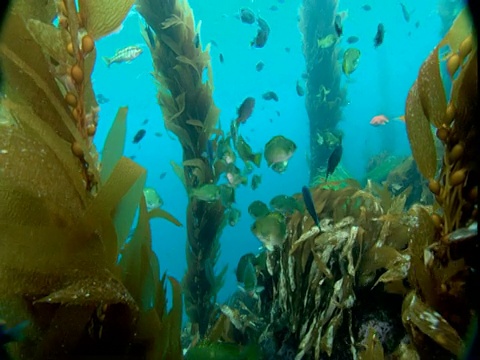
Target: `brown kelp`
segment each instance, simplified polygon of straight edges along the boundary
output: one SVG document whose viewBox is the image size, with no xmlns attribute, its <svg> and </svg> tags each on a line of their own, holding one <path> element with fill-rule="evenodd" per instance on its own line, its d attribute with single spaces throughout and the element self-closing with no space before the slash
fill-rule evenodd
<svg viewBox="0 0 480 360">
<path fill-rule="evenodd" d="M 120 108 L 107 139 L 101 162 L 92 141 L 98 119 L 98 109 L 90 79 L 95 59 L 95 40 L 111 32 L 120 25 L 134 1 L 102 1 L 80 0 L 78 9 L 74 0 L 36 2 L 17 0 L 6 20 L 0 39 L 0 57 L 4 78 L 0 108 L 0 219 L 2 230 L 0 237 L 0 315 L 10 324 L 28 321 L 24 341 L 7 345 L 12 358 L 44 359 L 92 355 L 136 357 L 138 353 L 147 358 L 181 358 L 179 333 L 181 306 L 179 285 L 172 279 L 175 306 L 167 313 L 164 287 L 165 278 L 159 279 L 158 261 L 151 250 L 150 235 L 142 192 L 146 176 L 145 170 L 127 158 L 122 157 L 127 109 Z M 139 224 L 131 241 L 126 242 L 139 202 L 141 206 Z M 58 16 L 58 26 L 52 25 L 52 20 Z"/>
<path fill-rule="evenodd" d="M 337 146 L 340 141 L 340 134 L 336 126 L 341 117 L 341 106 L 345 104 L 346 93 L 345 88 L 341 88 L 341 70 L 338 61 L 340 49 L 337 45 L 337 35 L 335 29 L 335 19 L 341 16 L 337 12 L 337 0 L 304 0 L 300 13 L 300 29 L 303 35 L 303 51 L 306 63 L 307 84 L 305 102 L 310 124 L 310 151 L 311 157 L 310 161 L 311 175 L 311 181 L 318 175 L 319 170 L 324 168 L 331 153 Z M 320 45 L 323 39 L 332 39 L 325 45 Z"/>
<path fill-rule="evenodd" d="M 402 317 L 414 343 L 423 355 L 427 354 L 448 357 L 451 353 L 459 357 L 466 348 L 463 340 L 466 336 L 474 315 L 478 298 L 471 293 L 472 268 L 478 260 L 478 237 L 467 230 L 478 223 L 478 163 L 475 152 L 465 149 L 474 149 L 479 140 L 478 117 L 478 79 L 477 40 L 466 8 L 458 16 L 448 32 L 422 65 L 417 78 L 408 95 L 406 107 L 406 124 L 413 155 L 423 176 L 428 179 L 431 192 L 435 195 L 434 211 L 429 213 L 419 207 L 412 209 L 418 216 L 418 223 L 414 228 L 410 244 L 411 254 L 411 267 L 408 275 L 413 288 L 404 301 Z M 443 145 L 443 155 L 441 167 L 438 171 L 432 126 L 436 129 L 436 135 Z M 447 79 L 442 82 L 439 53 L 447 47 L 446 61 Z M 447 99 L 444 82 L 452 81 L 451 91 Z"/>
<path fill-rule="evenodd" d="M 193 14 L 187 1 L 140 0 L 137 8 L 147 23 L 145 30 L 145 39 L 151 51 L 154 68 L 154 76 L 158 83 L 158 100 L 163 112 L 165 126 L 177 136 L 183 148 L 183 171 L 180 176 L 188 192 L 215 182 L 213 167 L 202 153 L 207 152 L 207 142 L 215 128 L 219 112 L 212 99 L 213 86 L 209 50 L 202 50 L 199 29 L 195 29 Z M 193 333 L 205 334 L 210 320 L 222 274 L 215 276 L 214 268 L 219 252 L 219 244 L 218 239 L 224 224 L 224 207 L 220 199 L 208 202 L 191 195 L 186 211 L 187 215 L 187 238 L 186 255 L 188 268 L 183 281 L 186 311 L 193 325 Z"/>
</svg>

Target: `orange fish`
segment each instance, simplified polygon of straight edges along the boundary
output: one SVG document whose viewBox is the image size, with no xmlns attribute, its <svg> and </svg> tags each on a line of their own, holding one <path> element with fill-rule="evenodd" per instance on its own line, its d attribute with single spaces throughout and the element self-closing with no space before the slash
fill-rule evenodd
<svg viewBox="0 0 480 360">
<path fill-rule="evenodd" d="M 370 121 L 370 124 L 373 126 L 377 126 L 384 125 L 389 122 L 389 119 L 384 115 L 382 114 L 374 116 Z"/>
<path fill-rule="evenodd" d="M 389 119 L 384 115 L 382 114 L 374 116 L 370 121 L 370 124 L 375 127 L 387 124 L 389 121 Z M 405 116 L 403 115 L 392 118 L 395 120 L 399 120 L 403 122 L 405 122 Z"/>
</svg>

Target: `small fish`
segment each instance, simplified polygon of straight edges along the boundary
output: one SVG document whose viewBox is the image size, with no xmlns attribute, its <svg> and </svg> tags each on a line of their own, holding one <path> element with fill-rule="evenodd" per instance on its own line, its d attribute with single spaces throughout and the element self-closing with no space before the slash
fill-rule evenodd
<svg viewBox="0 0 480 360">
<path fill-rule="evenodd" d="M 234 226 L 238 223 L 239 220 L 241 215 L 241 211 L 235 208 L 231 207 L 228 211 L 227 220 L 228 224 L 233 227 Z"/>
<path fill-rule="evenodd" d="M 294 197 L 286 195 L 277 195 L 271 199 L 270 203 L 269 203 L 271 208 L 285 214 L 292 215 L 296 210 L 302 212 L 304 211 L 303 207 Z"/>
<path fill-rule="evenodd" d="M 226 172 L 226 176 L 229 183 L 232 187 L 236 187 L 239 185 L 245 185 L 248 183 L 248 179 L 244 176 L 242 175 L 240 169 L 233 163 L 231 163 L 227 165 Z"/>
<path fill-rule="evenodd" d="M 304 96 L 305 92 L 305 91 L 299 80 L 297 80 L 296 85 L 296 92 L 298 96 Z"/>
<path fill-rule="evenodd" d="M 224 61 L 224 57 L 222 53 L 219 54 L 219 59 L 220 63 L 222 63 L 223 65 Z"/>
<path fill-rule="evenodd" d="M 251 182 L 251 186 L 252 190 L 256 190 L 259 186 L 261 183 L 262 178 L 261 175 L 255 174 L 252 177 Z"/>
<path fill-rule="evenodd" d="M 220 191 L 220 199 L 224 207 L 229 208 L 232 204 L 236 202 L 235 197 L 235 188 L 232 187 L 227 184 L 222 184 L 218 186 Z"/>
<path fill-rule="evenodd" d="M 261 61 L 259 61 L 256 65 L 256 71 L 259 72 L 262 70 L 263 70 L 264 66 L 264 63 Z"/>
<path fill-rule="evenodd" d="M 267 215 L 270 211 L 267 205 L 263 202 L 259 200 L 255 200 L 257 201 L 254 201 L 249 205 L 248 210 L 249 214 L 254 218 L 258 218 Z"/>
<path fill-rule="evenodd" d="M 129 63 L 140 55 L 142 54 L 143 50 L 139 46 L 133 45 L 135 46 L 129 46 L 119 50 L 111 57 L 103 57 L 103 60 L 109 68 L 111 64 L 116 63 L 122 63 L 124 62 Z"/>
<path fill-rule="evenodd" d="M 254 13 L 251 9 L 247 8 L 243 8 L 241 9 L 240 10 L 240 20 L 244 23 L 248 24 L 252 24 L 255 22 L 256 18 Z"/>
<path fill-rule="evenodd" d="M 259 153 L 253 153 L 252 149 L 250 146 L 241 135 L 239 135 L 236 143 L 235 144 L 238 154 L 242 160 L 246 163 L 250 161 L 254 163 L 257 167 L 260 167 L 260 164 L 262 155 L 259 151 Z"/>
<path fill-rule="evenodd" d="M 285 217 L 281 213 L 277 211 L 273 211 L 262 217 L 257 218 L 251 228 L 252 233 L 260 240 L 268 251 L 273 251 L 275 247 L 281 247 L 287 235 L 287 231 Z"/>
<path fill-rule="evenodd" d="M 146 187 L 143 191 L 146 202 L 148 212 L 156 208 L 160 208 L 163 204 L 163 201 L 155 189 L 151 187 Z"/>
<path fill-rule="evenodd" d="M 210 40 L 210 43 L 213 45 L 211 46 L 218 47 L 218 43 L 214 40 L 212 40 L 214 39 Z"/>
<path fill-rule="evenodd" d="M 379 23 L 378 25 L 376 34 L 374 38 L 374 47 L 376 48 L 382 44 L 384 39 L 384 35 L 385 31 L 384 26 L 382 23 Z"/>
<path fill-rule="evenodd" d="M 274 100 L 276 102 L 280 101 L 279 100 L 278 96 L 275 92 L 271 91 L 266 91 L 262 96 L 263 99 L 268 101 L 269 100 Z"/>
<path fill-rule="evenodd" d="M 342 66 L 342 70 L 344 74 L 348 76 L 356 70 L 358 66 L 361 54 L 360 50 L 359 50 L 355 48 L 350 48 L 345 51 L 345 52 L 343 56 Z"/>
<path fill-rule="evenodd" d="M 197 33 L 195 33 L 195 35 L 193 39 L 193 43 L 195 47 L 195 48 L 199 48 L 200 44 L 200 35 L 197 31 Z"/>
<path fill-rule="evenodd" d="M 255 104 L 255 99 L 252 97 L 247 97 L 242 103 L 238 109 L 237 110 L 237 114 L 238 116 L 235 122 L 238 124 L 239 123 L 245 123 L 248 118 L 252 115 Z"/>
<path fill-rule="evenodd" d="M 285 47 L 285 51 L 288 53 L 292 52 L 291 51 L 291 48 L 289 47 Z"/>
<path fill-rule="evenodd" d="M 403 3 L 400 3 L 400 4 L 402 11 L 403 16 L 406 22 L 409 22 L 410 20 L 410 13 L 406 7 Z"/>
<path fill-rule="evenodd" d="M 109 99 L 102 94 L 98 94 L 96 97 L 98 103 L 100 104 L 104 104 L 109 102 L 111 100 Z"/>
<path fill-rule="evenodd" d="M 325 49 L 329 48 L 335 44 L 337 40 L 337 36 L 334 34 L 329 34 L 323 38 L 317 39 L 317 44 L 319 48 Z"/>
<path fill-rule="evenodd" d="M 343 151 L 342 143 L 342 139 L 340 137 L 340 141 L 339 143 L 333 151 L 328 160 L 325 181 L 327 181 L 329 175 L 333 174 L 341 159 Z"/>
<path fill-rule="evenodd" d="M 218 141 L 216 154 L 218 159 L 224 160 L 226 164 L 234 163 L 236 161 L 236 157 L 235 153 L 231 147 L 230 142 L 230 141 L 232 137 L 228 136 L 229 137 L 223 138 Z"/>
<path fill-rule="evenodd" d="M 214 184 L 205 184 L 198 187 L 196 188 L 192 188 L 189 193 L 190 193 L 190 196 L 194 197 L 200 200 L 207 202 L 212 202 L 216 201 L 220 199 L 222 194 L 221 193 L 220 187 Z"/>
<path fill-rule="evenodd" d="M 353 44 L 359 41 L 359 38 L 356 36 L 351 36 L 349 37 L 348 37 L 346 41 L 347 41 L 348 44 Z"/>
<path fill-rule="evenodd" d="M 257 276 L 256 270 L 254 266 L 251 261 L 248 261 L 245 266 L 243 277 L 243 286 L 239 285 L 239 288 L 246 293 L 246 294 L 254 299 L 258 299 L 258 293 L 265 289 L 261 286 L 257 286 L 258 281 Z"/>
<path fill-rule="evenodd" d="M 389 119 L 384 115 L 382 114 L 374 116 L 370 121 L 370 124 L 373 126 L 378 126 L 387 124 L 389 121 Z"/>
<path fill-rule="evenodd" d="M 160 179 L 164 179 L 167 173 L 168 172 L 162 172 L 159 176 Z"/>
<path fill-rule="evenodd" d="M 315 224 L 319 229 L 320 227 L 320 223 L 315 207 L 314 203 L 313 198 L 309 189 L 307 186 L 303 186 L 302 189 L 302 194 L 305 205 L 308 212 L 312 218 Z"/>
<path fill-rule="evenodd" d="M 277 135 L 272 138 L 265 146 L 264 155 L 268 166 L 275 170 L 283 170 L 281 172 L 285 170 L 289 159 L 293 156 L 294 153 L 297 148 L 296 144 L 291 140 L 281 135 Z M 276 164 L 281 164 L 274 168 L 272 166 Z"/>
<path fill-rule="evenodd" d="M 278 6 L 274 5 L 270 6 L 269 10 L 273 11 L 277 11 L 279 9 Z"/>
<path fill-rule="evenodd" d="M 265 45 L 268 39 L 269 35 L 269 33 L 261 29 L 258 29 L 257 34 L 253 40 L 251 41 L 250 45 L 253 47 L 259 48 L 263 48 Z"/>
<path fill-rule="evenodd" d="M 365 4 L 361 6 L 361 9 L 365 11 L 369 11 L 373 8 L 370 6 L 371 5 Z"/>
<path fill-rule="evenodd" d="M 141 125 L 146 125 L 149 121 L 149 119 L 145 119 L 143 120 Z"/>
<path fill-rule="evenodd" d="M 135 144 L 139 143 L 144 137 L 146 134 L 146 130 L 144 129 L 140 129 L 135 135 L 132 142 Z"/>
<path fill-rule="evenodd" d="M 158 137 L 162 137 L 164 135 L 160 132 L 156 132 L 155 131 L 154 136 Z"/>
<path fill-rule="evenodd" d="M 337 14 L 335 17 L 334 22 L 334 28 L 336 33 L 338 37 L 341 37 L 343 34 L 343 30 L 342 19 L 341 15 Z"/>
<path fill-rule="evenodd" d="M 151 48 L 154 49 L 156 45 L 155 40 L 155 36 L 150 26 L 146 25 L 145 30 L 149 43 Z"/>
<path fill-rule="evenodd" d="M 248 263 L 255 264 L 256 262 L 256 256 L 252 253 L 248 253 L 240 257 L 236 270 L 235 270 L 237 282 L 242 283 L 244 282 L 244 279 L 245 269 Z"/>
</svg>

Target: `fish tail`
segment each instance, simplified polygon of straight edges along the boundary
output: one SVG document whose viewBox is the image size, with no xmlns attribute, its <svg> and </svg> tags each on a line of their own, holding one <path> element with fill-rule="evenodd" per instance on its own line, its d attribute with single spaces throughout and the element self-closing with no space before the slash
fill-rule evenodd
<svg viewBox="0 0 480 360">
<path fill-rule="evenodd" d="M 105 56 L 102 57 L 102 58 L 105 63 L 106 63 L 107 67 L 110 67 L 111 63 L 112 65 L 112 60 L 109 58 Z"/>
<path fill-rule="evenodd" d="M 254 164 L 258 167 L 260 167 L 260 166 L 262 155 L 261 153 L 256 153 L 253 158 L 253 160 Z"/>
</svg>

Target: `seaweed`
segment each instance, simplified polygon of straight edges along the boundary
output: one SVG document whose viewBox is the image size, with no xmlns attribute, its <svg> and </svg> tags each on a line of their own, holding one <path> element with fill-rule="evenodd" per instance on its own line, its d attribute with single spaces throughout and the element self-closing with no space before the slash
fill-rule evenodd
<svg viewBox="0 0 480 360">
<path fill-rule="evenodd" d="M 24 341 L 7 345 L 11 357 L 35 359 L 86 356 L 122 356 L 137 358 L 138 353 L 157 360 L 159 351 L 167 358 L 180 358 L 181 294 L 179 284 L 170 278 L 174 296 L 173 309 L 167 313 L 164 287 L 165 277 L 160 281 L 158 261 L 152 251 L 148 220 L 153 214 L 146 216 L 143 195 L 146 171 L 128 158 L 122 157 L 127 108 L 119 108 L 101 163 L 92 141 L 96 128 L 98 112 L 90 77 L 95 59 L 95 45 L 93 40 L 110 32 L 120 24 L 133 2 L 110 2 L 108 15 L 98 8 L 99 2 L 81 1 L 78 11 L 74 1 L 48 1 L 43 4 L 17 0 L 7 18 L 0 41 L 0 57 L 5 77 L 0 109 L 0 167 L 2 174 L 0 186 L 0 219 L 2 226 L 0 241 L 0 313 L 8 323 L 29 322 Z M 139 204 L 141 213 L 135 239 L 127 242 L 128 233 Z M 158 321 L 154 324 L 144 322 L 146 311 Z M 56 15 L 60 19 L 58 27 L 50 24 Z M 141 241 L 140 256 L 132 256 L 139 248 L 134 245 Z M 151 342 L 161 345 L 150 350 Z M 138 275 L 132 284 L 132 274 Z"/>
<path fill-rule="evenodd" d="M 154 66 L 154 74 L 158 87 L 158 101 L 162 109 L 165 127 L 176 135 L 183 148 L 183 170 L 180 165 L 172 164 L 185 186 L 187 191 L 216 181 L 212 168 L 207 159 L 201 155 L 207 147 L 207 141 L 215 131 L 219 111 L 212 99 L 213 83 L 208 45 L 204 51 L 201 45 L 199 30 L 195 28 L 193 13 L 187 1 L 139 0 L 138 10 L 148 24 L 144 33 L 146 42 L 150 49 Z M 183 287 L 186 312 L 192 323 L 192 335 L 205 335 L 210 325 L 217 292 L 222 281 L 222 275 L 214 275 L 214 269 L 219 253 L 220 246 L 218 240 L 225 222 L 224 214 L 225 208 L 221 201 L 206 202 L 190 196 L 187 208 L 187 244 L 186 248 L 187 270 L 183 280 Z"/>
<path fill-rule="evenodd" d="M 310 123 L 310 169 L 317 169 L 325 167 L 331 153 L 336 147 L 341 134 L 336 127 L 341 117 L 341 109 L 346 100 L 346 88 L 341 87 L 341 71 L 337 60 L 339 56 L 340 48 L 335 44 L 327 48 L 318 47 L 318 39 L 331 35 L 336 37 L 334 24 L 337 10 L 338 0 L 304 0 L 300 13 L 300 21 L 299 26 L 303 36 L 303 51 L 306 62 L 307 85 L 306 90 L 305 103 Z M 312 170 L 310 178 L 311 183 L 318 174 Z M 317 141 L 320 135 L 322 142 Z"/>
</svg>

